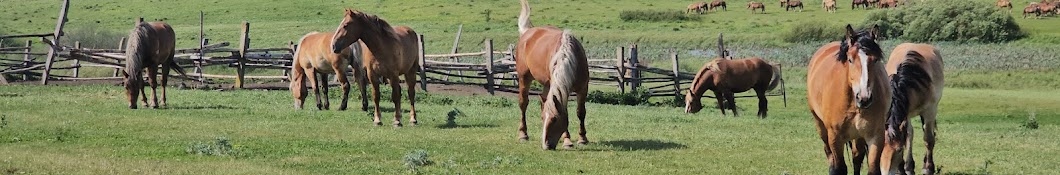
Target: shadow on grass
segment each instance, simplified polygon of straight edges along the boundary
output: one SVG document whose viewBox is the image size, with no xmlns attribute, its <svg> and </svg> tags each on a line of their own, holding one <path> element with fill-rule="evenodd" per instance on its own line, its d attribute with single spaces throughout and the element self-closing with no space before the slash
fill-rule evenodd
<svg viewBox="0 0 1060 175">
<path fill-rule="evenodd" d="M 642 150 L 651 151 L 659 150 L 678 149 L 682 149 L 688 147 L 682 144 L 671 142 L 655 140 L 618 140 L 614 141 L 604 141 L 599 144 L 610 146 L 613 147 L 618 151 L 638 151 Z"/>
<path fill-rule="evenodd" d="M 476 124 L 466 125 L 454 124 L 450 124 L 446 123 L 448 124 L 441 124 L 434 126 L 437 128 L 443 129 L 464 128 L 494 128 L 498 127 L 498 125 L 490 124 Z"/>
<path fill-rule="evenodd" d="M 165 107 L 169 109 L 184 110 L 204 110 L 223 109 L 240 109 L 234 107 L 222 105 L 212 105 L 208 106 L 175 106 Z"/>
</svg>

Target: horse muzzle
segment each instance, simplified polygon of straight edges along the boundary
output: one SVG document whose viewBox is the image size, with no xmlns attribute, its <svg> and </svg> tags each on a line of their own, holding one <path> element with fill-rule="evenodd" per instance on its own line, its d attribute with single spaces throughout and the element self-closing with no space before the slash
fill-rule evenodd
<svg viewBox="0 0 1060 175">
<path fill-rule="evenodd" d="M 872 104 L 873 102 L 871 97 L 865 97 L 863 98 L 859 98 L 856 103 L 856 105 L 858 108 L 865 109 L 869 108 Z"/>
</svg>

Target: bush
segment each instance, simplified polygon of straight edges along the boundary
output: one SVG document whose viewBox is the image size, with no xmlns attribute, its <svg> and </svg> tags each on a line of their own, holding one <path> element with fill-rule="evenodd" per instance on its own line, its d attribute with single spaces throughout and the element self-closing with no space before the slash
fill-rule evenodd
<svg viewBox="0 0 1060 175">
<path fill-rule="evenodd" d="M 650 94 L 645 91 L 641 90 L 636 91 L 628 93 L 610 92 L 604 92 L 597 90 L 590 92 L 587 96 L 587 101 L 593 103 L 605 104 L 622 105 L 635 105 L 648 104 L 649 102 Z"/>
<path fill-rule="evenodd" d="M 882 35 L 886 38 L 898 38 L 909 41 L 924 42 L 937 41 L 978 42 L 983 43 L 1012 41 L 1025 36 L 1007 10 L 1001 10 L 985 1 L 943 0 L 931 0 L 927 2 L 917 3 L 891 10 L 879 10 L 869 13 L 862 26 L 880 25 Z"/>
<path fill-rule="evenodd" d="M 432 162 L 428 158 L 427 151 L 423 150 L 416 150 L 409 153 L 404 156 L 403 159 L 404 164 L 410 172 L 418 173 L 418 168 L 422 166 L 430 165 Z"/>
<path fill-rule="evenodd" d="M 625 22 L 640 21 L 661 22 L 664 21 L 683 21 L 698 20 L 700 16 L 692 15 L 687 15 L 682 12 L 678 11 L 649 10 L 628 10 L 620 12 L 620 18 Z"/>
<path fill-rule="evenodd" d="M 75 42 L 80 42 L 83 48 L 94 48 L 98 49 L 109 48 L 117 48 L 119 40 L 123 37 L 127 37 L 128 35 L 127 31 L 118 31 L 104 28 L 94 24 L 88 24 L 86 25 L 69 28 L 64 30 L 65 35 L 63 37 L 61 41 L 63 44 L 73 47 Z M 131 25 L 128 29 L 132 29 Z"/>
<path fill-rule="evenodd" d="M 797 23 L 793 26 L 789 26 L 781 35 L 782 39 L 786 42 L 793 43 L 802 43 L 820 41 L 830 41 L 837 40 L 845 35 L 844 31 L 844 27 L 824 21 L 816 20 L 810 20 Z"/>
</svg>

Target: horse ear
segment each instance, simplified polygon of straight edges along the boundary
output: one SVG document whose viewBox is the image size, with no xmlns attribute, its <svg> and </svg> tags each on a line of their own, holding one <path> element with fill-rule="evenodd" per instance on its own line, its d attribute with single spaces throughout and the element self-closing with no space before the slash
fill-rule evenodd
<svg viewBox="0 0 1060 175">
<path fill-rule="evenodd" d="M 880 29 L 878 24 L 874 24 L 872 28 L 871 29 L 871 35 L 874 40 L 879 38 L 879 35 Z"/>
<path fill-rule="evenodd" d="M 856 32 L 855 32 L 850 24 L 849 24 L 845 26 L 846 33 L 845 40 L 849 40 L 847 41 L 854 40 L 852 39 L 856 36 Z"/>
</svg>

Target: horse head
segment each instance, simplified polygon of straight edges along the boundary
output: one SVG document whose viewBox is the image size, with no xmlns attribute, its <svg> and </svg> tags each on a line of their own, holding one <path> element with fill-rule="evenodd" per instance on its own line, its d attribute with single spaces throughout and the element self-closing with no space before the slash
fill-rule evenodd
<svg viewBox="0 0 1060 175">
<path fill-rule="evenodd" d="M 344 49 L 360 39 L 374 26 L 372 18 L 360 11 L 352 10 L 347 8 L 343 19 L 336 30 L 333 39 L 333 53 L 339 53 Z"/>
<path fill-rule="evenodd" d="M 551 100 L 548 100 L 541 105 L 545 106 L 542 108 L 543 130 L 542 136 L 543 142 L 543 148 L 547 150 L 554 150 L 562 137 L 567 130 L 569 124 L 568 113 L 565 100 L 564 102 L 559 96 L 550 95 Z"/>
<path fill-rule="evenodd" d="M 846 34 L 843 40 L 841 41 L 840 52 L 838 56 L 838 61 L 846 62 L 848 70 L 848 82 L 854 95 L 856 106 L 863 109 L 868 108 L 872 103 L 874 97 L 872 92 L 874 88 L 886 88 L 876 86 L 883 86 L 875 81 L 871 81 L 871 76 L 878 76 L 874 74 L 882 74 L 883 67 L 879 65 L 882 57 L 882 51 L 880 47 L 876 42 L 878 32 L 878 25 L 874 25 L 873 27 L 866 31 L 855 32 L 849 24 L 846 27 Z"/>
<path fill-rule="evenodd" d="M 136 75 L 132 76 L 127 72 L 123 70 L 122 72 L 123 78 L 123 85 L 125 89 L 125 94 L 129 103 L 129 109 L 137 109 L 137 100 L 143 87 L 143 81 L 140 75 Z"/>
<path fill-rule="evenodd" d="M 705 64 L 705 65 L 696 75 L 692 83 L 692 87 L 689 88 L 684 99 L 685 99 L 685 113 L 696 113 L 700 111 L 703 107 L 700 100 L 702 96 L 706 91 L 714 88 L 714 72 L 717 68 L 717 65 L 720 60 L 725 58 L 719 58 Z"/>
</svg>

